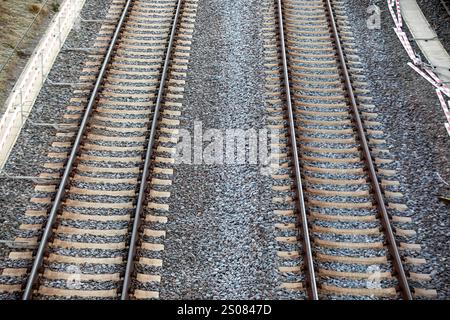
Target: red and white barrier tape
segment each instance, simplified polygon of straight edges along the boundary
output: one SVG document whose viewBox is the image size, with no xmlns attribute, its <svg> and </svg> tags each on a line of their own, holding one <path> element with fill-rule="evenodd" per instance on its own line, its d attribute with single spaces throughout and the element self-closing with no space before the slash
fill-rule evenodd
<svg viewBox="0 0 450 320">
<path fill-rule="evenodd" d="M 445 123 L 445 126 L 449 135 L 450 135 L 450 113 L 449 109 L 450 105 L 450 101 L 447 101 L 447 104 L 444 97 L 442 93 L 439 89 L 436 89 L 436 92 L 438 96 L 441 106 L 445 114 L 447 119 L 447 123 Z"/>
<path fill-rule="evenodd" d="M 441 79 L 416 56 L 409 40 L 406 34 L 403 30 L 403 21 L 401 13 L 400 4 L 400 0 L 387 0 L 388 7 L 395 25 L 394 30 L 402 45 L 406 51 L 412 62 L 407 62 L 409 66 L 423 77 L 435 87 L 441 105 L 446 116 L 447 121 L 444 125 L 450 137 L 450 113 L 449 113 L 450 99 L 446 103 L 444 95 L 450 98 L 450 89 L 447 85 L 443 83 Z"/>
</svg>

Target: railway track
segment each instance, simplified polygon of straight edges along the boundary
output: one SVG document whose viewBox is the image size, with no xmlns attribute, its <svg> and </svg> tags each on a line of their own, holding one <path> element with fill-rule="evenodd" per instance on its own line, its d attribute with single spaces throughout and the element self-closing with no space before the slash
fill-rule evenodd
<svg viewBox="0 0 450 320">
<path fill-rule="evenodd" d="M 38 185 L 16 241 L 38 249 L 12 252 L 1 276 L 7 278 L 7 284 L 0 284 L 0 290 L 10 297 L 32 299 L 159 299 L 160 270 L 163 264 L 165 228 L 169 208 L 175 149 L 186 74 L 198 0 L 113 0 L 108 16 L 109 23 L 104 24 L 80 78 L 83 84 L 76 90 L 65 115 L 67 127 L 56 134 L 42 178 L 46 181 Z M 417 296 L 432 296 L 434 291 L 423 289 L 430 276 L 420 271 L 426 261 L 419 256 L 420 246 L 413 243 L 414 232 L 402 201 L 395 170 L 357 55 L 341 1 L 319 0 L 263 0 L 264 20 L 262 30 L 264 41 L 267 108 L 270 129 L 278 130 L 275 137 L 272 172 L 278 248 L 279 270 L 282 289 L 294 292 L 293 297 L 302 299 L 383 298 L 410 299 Z"/>
<path fill-rule="evenodd" d="M 55 173 L 47 173 L 45 177 L 62 177 L 59 185 L 37 185 L 36 190 L 42 193 L 31 200 L 35 207 L 26 212 L 30 221 L 20 227 L 38 235 L 32 240 L 26 237 L 18 240 L 40 243 L 34 256 L 29 252 L 17 252 L 10 254 L 10 259 L 21 264 L 25 268 L 6 268 L 1 275 L 12 276 L 28 275 L 22 299 L 77 298 L 101 299 L 158 298 L 159 270 L 162 264 L 165 212 L 169 206 L 164 203 L 169 196 L 172 156 L 175 144 L 184 84 L 197 5 L 196 0 L 172 0 L 138 1 L 114 1 L 110 9 L 110 18 L 116 18 L 117 23 L 104 25 L 95 46 L 99 53 L 89 61 L 80 80 L 96 82 L 91 90 L 89 84 L 81 90 L 77 90 L 65 117 L 71 125 L 78 128 L 77 132 L 58 132 L 57 137 L 63 140 L 54 142 L 49 157 L 56 161 L 45 165 L 49 169 L 57 169 Z M 12 285 L 8 288 L 11 293 L 20 291 L 20 286 Z M 31 272 L 26 271 L 32 260 Z M 41 235 L 42 224 L 45 220 L 45 227 Z"/>
<path fill-rule="evenodd" d="M 411 285 L 430 280 L 430 276 L 416 271 L 426 260 L 417 257 L 420 247 L 409 240 L 415 233 L 410 228 L 410 219 L 401 213 L 407 209 L 402 202 L 392 163 L 377 116 L 357 55 L 341 1 L 321 0 L 268 1 L 265 19 L 266 85 L 270 128 L 280 130 L 275 163 L 274 188 L 280 194 L 272 200 L 280 205 L 274 214 L 278 216 L 280 272 L 284 281 L 282 287 L 293 290 L 304 291 L 308 299 L 373 298 L 394 298 L 411 299 L 415 296 L 432 295 L 436 292 L 422 289 L 421 284 Z"/>
</svg>

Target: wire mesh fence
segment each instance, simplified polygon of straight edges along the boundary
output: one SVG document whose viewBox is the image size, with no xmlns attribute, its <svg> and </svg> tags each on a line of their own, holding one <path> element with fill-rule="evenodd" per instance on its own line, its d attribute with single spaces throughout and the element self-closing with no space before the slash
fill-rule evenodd
<svg viewBox="0 0 450 320">
<path fill-rule="evenodd" d="M 0 115 L 6 110 L 5 103 L 10 93 L 32 53 L 34 48 L 39 40 L 40 36 L 52 18 L 59 10 L 60 0 L 21 0 L 13 1 L 0 1 L 0 107 Z"/>
<path fill-rule="evenodd" d="M 6 98 L 0 104 L 3 108 L 0 113 L 0 168 L 3 166 L 15 141 L 23 126 L 42 86 L 52 66 L 54 61 L 62 46 L 75 21 L 78 17 L 85 0 L 64 0 L 57 9 L 50 23 L 43 34 L 33 38 L 32 33 L 33 27 L 29 27 L 25 33 L 18 41 L 11 52 L 6 57 L 0 72 L 0 77 L 4 78 L 5 85 L 3 91 Z M 23 47 L 27 41 L 36 41 L 37 45 L 32 45 L 27 47 L 28 53 L 23 62 L 23 67 L 14 64 L 18 64 L 18 57 Z M 42 13 L 44 9 L 36 9 L 36 16 Z M 53 3 L 49 0 L 41 3 L 41 6 Z M 32 20 L 37 24 L 38 18 Z M 10 71 L 14 68 L 14 72 Z"/>
</svg>

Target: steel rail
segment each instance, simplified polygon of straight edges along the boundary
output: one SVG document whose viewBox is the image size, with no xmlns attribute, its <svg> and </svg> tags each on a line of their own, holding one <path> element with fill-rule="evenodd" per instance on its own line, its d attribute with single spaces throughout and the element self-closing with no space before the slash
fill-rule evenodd
<svg viewBox="0 0 450 320">
<path fill-rule="evenodd" d="M 298 154 L 296 135 L 290 87 L 288 68 L 285 43 L 282 6 L 281 0 L 277 0 L 278 6 L 278 17 L 279 31 L 281 50 L 281 55 L 283 67 L 283 73 L 289 122 L 289 133 L 293 157 L 297 190 L 296 191 L 298 209 L 300 210 L 300 214 L 301 234 L 304 253 L 306 276 L 306 288 L 308 295 L 308 299 L 313 300 L 318 300 L 318 293 L 314 267 L 314 263 L 308 225 L 308 221 L 305 204 L 303 190 L 299 159 Z"/>
<path fill-rule="evenodd" d="M 144 165 L 141 177 L 138 198 L 136 205 L 131 237 L 128 252 L 127 262 L 121 295 L 121 300 L 128 300 L 134 267 L 134 261 L 136 253 L 139 230 L 141 223 L 141 217 L 143 210 L 143 205 L 147 196 L 148 179 L 150 172 L 150 167 L 154 143 L 161 104 L 163 97 L 165 85 L 172 53 L 172 49 L 177 27 L 182 4 L 183 0 L 178 0 L 175 15 L 173 20 L 171 32 L 167 49 L 158 92 L 154 113 L 150 130 Z"/>
<path fill-rule="evenodd" d="M 382 191 L 381 190 L 375 168 L 367 141 L 367 139 L 359 112 L 348 69 L 346 63 L 336 22 L 334 18 L 333 8 L 330 0 L 325 0 L 327 9 L 329 14 L 328 16 L 335 40 L 336 48 L 343 75 L 345 81 L 345 85 L 351 105 L 352 112 L 355 120 L 358 134 L 362 147 L 363 155 L 366 161 L 372 186 L 374 190 L 377 206 L 381 222 L 387 238 L 388 249 L 393 259 L 394 270 L 397 274 L 401 293 L 405 300 L 413 300 L 412 295 L 403 266 L 401 256 L 400 256 L 395 237 L 386 208 Z"/>
<path fill-rule="evenodd" d="M 65 190 L 69 181 L 73 166 L 76 158 L 92 112 L 105 75 L 110 61 L 121 30 L 133 0 L 127 0 L 122 12 L 103 62 L 97 79 L 94 87 L 92 91 L 79 129 L 69 157 L 56 195 L 52 205 L 44 231 L 37 252 L 35 256 L 30 274 L 27 280 L 26 286 L 22 298 L 24 300 L 32 299 L 33 287 L 37 279 L 38 274 L 43 262 L 44 255 L 50 238 L 52 234 L 52 230 L 63 198 L 65 193 Z"/>
</svg>

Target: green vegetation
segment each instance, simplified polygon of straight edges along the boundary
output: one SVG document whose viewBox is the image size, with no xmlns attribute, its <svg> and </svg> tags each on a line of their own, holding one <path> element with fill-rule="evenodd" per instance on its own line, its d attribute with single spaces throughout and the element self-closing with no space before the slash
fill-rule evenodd
<svg viewBox="0 0 450 320">
<path fill-rule="evenodd" d="M 28 10 L 33 13 L 35 14 L 39 13 L 39 10 L 40 12 L 42 6 L 41 4 L 33 3 L 28 5 Z"/>
<path fill-rule="evenodd" d="M 60 7 L 60 3 L 55 1 L 51 3 L 51 8 L 53 12 L 58 12 Z"/>
</svg>

